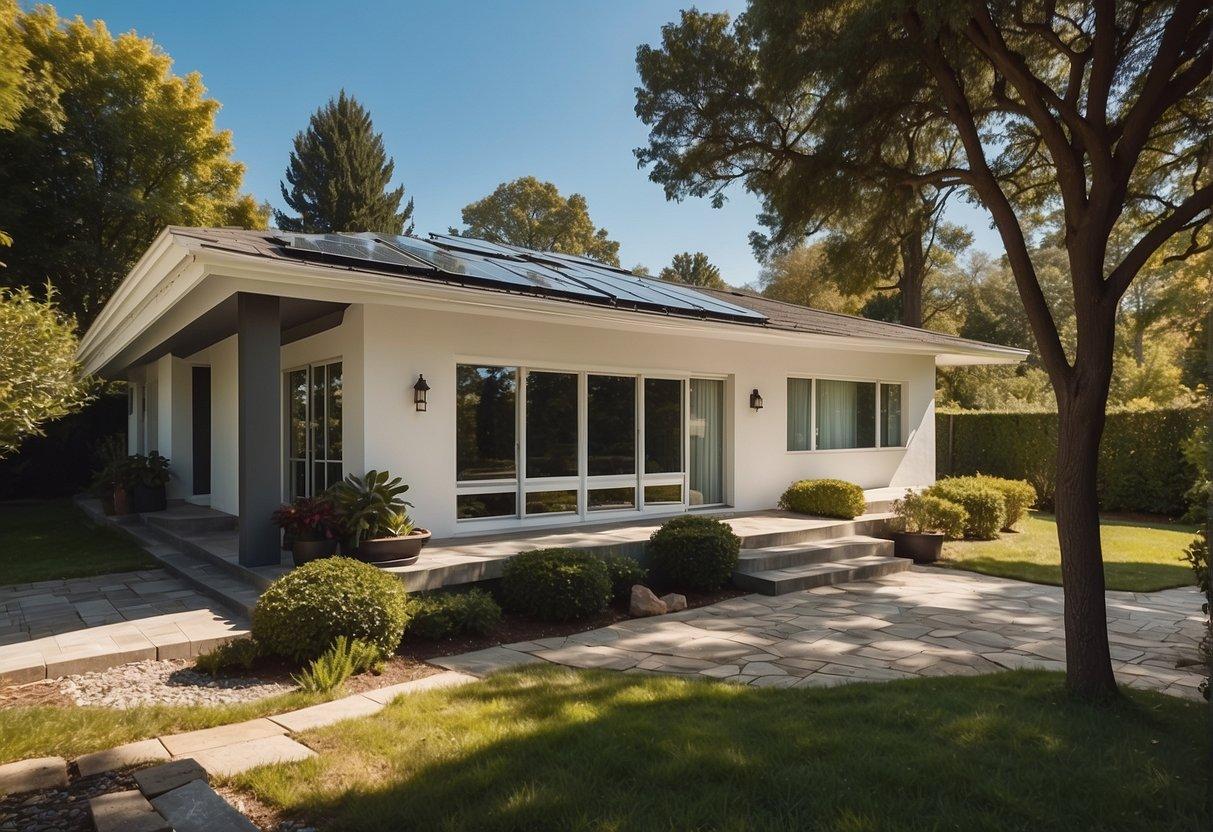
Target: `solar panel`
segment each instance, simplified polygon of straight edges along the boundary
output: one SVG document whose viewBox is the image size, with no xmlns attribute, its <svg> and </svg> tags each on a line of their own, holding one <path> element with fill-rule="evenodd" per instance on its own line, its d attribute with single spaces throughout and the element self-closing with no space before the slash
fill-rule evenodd
<svg viewBox="0 0 1213 832">
<path fill-rule="evenodd" d="M 509 248 L 487 241 L 450 235 L 431 233 L 430 237 L 432 241 L 442 246 L 455 248 L 473 252 L 504 257 L 517 258 L 517 253 Z"/>
<path fill-rule="evenodd" d="M 370 237 L 345 234 L 297 234 L 285 233 L 279 235 L 289 249 L 301 252 L 306 252 L 389 265 L 415 268 L 424 264 Z"/>
</svg>

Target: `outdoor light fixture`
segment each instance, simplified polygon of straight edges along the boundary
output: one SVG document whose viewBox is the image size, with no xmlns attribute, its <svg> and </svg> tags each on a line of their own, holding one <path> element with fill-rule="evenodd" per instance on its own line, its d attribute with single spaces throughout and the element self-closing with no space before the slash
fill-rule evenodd
<svg viewBox="0 0 1213 832">
<path fill-rule="evenodd" d="M 423 412 L 427 410 L 427 393 L 430 388 L 423 375 L 419 375 L 417 382 L 413 385 L 415 407 L 418 412 Z"/>
<path fill-rule="evenodd" d="M 763 409 L 763 400 L 757 388 L 754 388 L 750 394 L 749 403 L 750 407 L 756 411 Z"/>
</svg>

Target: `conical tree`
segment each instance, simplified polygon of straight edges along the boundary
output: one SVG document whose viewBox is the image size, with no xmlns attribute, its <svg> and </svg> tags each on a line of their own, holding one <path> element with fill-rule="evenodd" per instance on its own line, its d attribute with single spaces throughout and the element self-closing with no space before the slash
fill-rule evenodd
<svg viewBox="0 0 1213 832">
<path fill-rule="evenodd" d="M 413 200 L 400 210 L 405 187 L 387 190 L 394 171 L 394 161 L 387 157 L 381 135 L 374 131 L 369 112 L 355 99 L 342 90 L 336 100 L 331 100 L 311 117 L 307 130 L 296 135 L 286 174 L 287 183 L 279 183 L 283 199 L 299 216 L 294 216 L 275 210 L 276 225 L 283 230 L 310 233 L 370 231 L 396 234 L 412 232 Z"/>
</svg>

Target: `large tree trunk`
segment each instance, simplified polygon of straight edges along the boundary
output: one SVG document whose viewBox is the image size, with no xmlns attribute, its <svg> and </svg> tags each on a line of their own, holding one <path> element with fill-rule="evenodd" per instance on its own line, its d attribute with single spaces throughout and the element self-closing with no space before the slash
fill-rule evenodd
<svg viewBox="0 0 1213 832">
<path fill-rule="evenodd" d="M 916 230 L 904 236 L 901 242 L 902 273 L 898 286 L 901 302 L 901 324 L 921 328 L 923 324 L 923 299 L 926 265 L 921 230 Z"/>
</svg>

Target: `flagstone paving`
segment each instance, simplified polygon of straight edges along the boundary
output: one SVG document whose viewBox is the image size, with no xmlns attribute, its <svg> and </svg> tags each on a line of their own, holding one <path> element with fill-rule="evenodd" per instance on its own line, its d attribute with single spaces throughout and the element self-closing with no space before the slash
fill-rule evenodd
<svg viewBox="0 0 1213 832">
<path fill-rule="evenodd" d="M 633 620 L 571 636 L 516 643 L 432 661 L 449 669 L 480 676 L 514 665 L 542 660 L 573 667 L 668 673 L 771 687 L 811 687 L 915 677 L 976 674 L 1024 667 L 1064 671 L 1061 588 L 917 566 L 909 571 L 876 580 L 824 587 L 781 596 L 749 595 L 673 614 Z M 1198 700 L 1199 667 L 1176 667 L 1181 660 L 1193 658 L 1204 627 L 1200 594 L 1194 587 L 1150 593 L 1107 592 L 1108 623 L 1114 669 L 1120 683 Z"/>
</svg>

